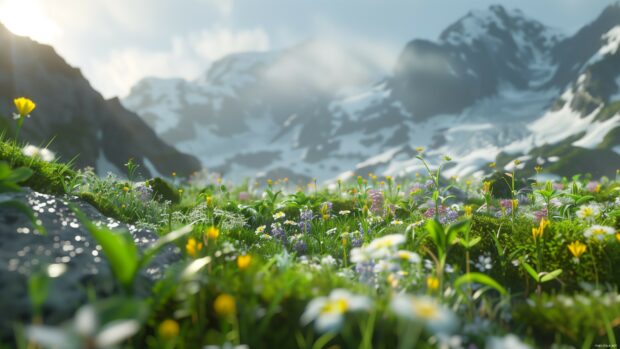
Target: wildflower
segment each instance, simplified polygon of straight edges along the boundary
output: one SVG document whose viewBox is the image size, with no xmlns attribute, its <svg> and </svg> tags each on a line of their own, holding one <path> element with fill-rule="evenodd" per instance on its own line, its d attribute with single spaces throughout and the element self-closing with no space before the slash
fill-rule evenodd
<svg viewBox="0 0 620 349">
<path fill-rule="evenodd" d="M 471 217 L 472 215 L 472 211 L 473 209 L 471 205 L 466 205 L 464 208 L 464 213 L 466 217 Z"/>
<path fill-rule="evenodd" d="M 615 234 L 615 235 L 618 242 L 620 242 L 620 232 L 618 233 Z"/>
<path fill-rule="evenodd" d="M 124 186 L 123 189 L 124 192 L 126 193 L 130 190 L 128 186 Z"/>
<path fill-rule="evenodd" d="M 427 286 L 430 291 L 436 291 L 439 287 L 439 285 L 440 283 L 438 278 L 434 276 L 429 276 L 427 279 Z"/>
<path fill-rule="evenodd" d="M 217 315 L 223 317 L 227 317 L 234 316 L 236 312 L 236 302 L 235 298 L 231 295 L 224 293 L 221 294 L 215 299 L 213 307 Z"/>
<path fill-rule="evenodd" d="M 606 235 L 612 235 L 615 233 L 615 229 L 611 227 L 604 226 L 598 225 L 593 225 L 584 232 L 584 236 L 587 238 L 595 238 L 599 240 L 603 240 L 604 239 Z"/>
<path fill-rule="evenodd" d="M 493 162 L 489 164 L 489 167 L 494 169 L 494 167 L 495 169 L 497 165 L 496 162 Z"/>
<path fill-rule="evenodd" d="M 392 234 L 377 238 L 368 245 L 369 250 L 374 250 L 395 247 L 405 242 L 405 236 L 401 234 Z"/>
<path fill-rule="evenodd" d="M 576 213 L 577 217 L 581 218 L 582 219 L 590 221 L 594 221 L 594 220 L 599 213 L 600 211 L 599 207 L 596 205 L 582 205 Z"/>
<path fill-rule="evenodd" d="M 368 297 L 354 294 L 344 289 L 333 289 L 328 297 L 318 297 L 309 302 L 304 312 L 301 317 L 301 323 L 305 325 L 313 321 L 317 331 L 321 332 L 338 331 L 342 325 L 345 313 L 370 309 L 371 302 Z"/>
<path fill-rule="evenodd" d="M 591 181 L 586 185 L 586 189 L 590 192 L 597 193 L 599 193 L 601 189 L 601 184 L 595 181 Z"/>
<path fill-rule="evenodd" d="M 535 166 L 534 169 L 537 174 L 538 174 L 543 171 L 541 170 L 543 169 L 542 166 L 538 165 L 539 166 Z"/>
<path fill-rule="evenodd" d="M 17 112 L 17 113 L 14 114 L 14 119 L 22 119 L 26 117 L 30 117 L 30 113 L 36 108 L 36 104 L 31 100 L 27 98 L 23 97 L 18 98 L 14 99 L 14 104 L 16 108 Z"/>
<path fill-rule="evenodd" d="M 415 150 L 419 153 L 423 153 L 425 149 L 424 147 L 416 147 Z"/>
<path fill-rule="evenodd" d="M 287 215 L 283 212 L 278 212 L 274 214 L 273 215 L 273 219 L 276 220 L 280 219 L 285 217 Z"/>
<path fill-rule="evenodd" d="M 195 258 L 198 254 L 201 249 L 202 249 L 203 245 L 202 243 L 193 238 L 190 238 L 186 244 L 185 248 L 188 255 Z"/>
<path fill-rule="evenodd" d="M 307 251 L 308 247 L 305 241 L 301 240 L 297 240 L 293 246 L 294 249 L 298 255 L 304 255 Z"/>
<path fill-rule="evenodd" d="M 180 329 L 179 326 L 178 322 L 172 319 L 166 319 L 159 325 L 158 329 L 158 333 L 160 337 L 166 340 L 168 340 L 176 338 L 179 334 Z"/>
<path fill-rule="evenodd" d="M 31 145 L 26 145 L 22 150 L 22 154 L 34 158 L 38 158 L 46 162 L 50 162 L 54 160 L 55 156 L 54 152 L 51 151 L 45 148 L 41 148 Z"/>
<path fill-rule="evenodd" d="M 324 220 L 325 220 L 329 219 L 332 207 L 332 203 L 328 201 L 322 204 L 320 208 L 320 212 L 323 219 Z"/>
<path fill-rule="evenodd" d="M 540 222 L 538 227 L 533 227 L 532 230 L 532 234 L 534 239 L 536 239 L 542 237 L 544 233 L 544 229 L 549 225 L 549 221 L 544 218 L 540 220 Z"/>
<path fill-rule="evenodd" d="M 404 261 L 406 261 L 412 263 L 419 263 L 421 260 L 419 255 L 413 252 L 408 251 L 404 250 L 398 250 L 397 253 L 398 258 Z"/>
<path fill-rule="evenodd" d="M 474 265 L 479 271 L 484 272 L 487 270 L 491 270 L 492 268 L 492 260 L 490 256 L 488 255 L 482 255 L 478 257 L 478 261 Z"/>
<path fill-rule="evenodd" d="M 401 220 L 394 220 L 390 223 L 393 225 L 402 225 L 403 223 L 403 221 Z"/>
<path fill-rule="evenodd" d="M 255 232 L 257 235 L 262 234 L 265 232 L 266 226 L 264 225 L 262 225 L 256 228 Z"/>
<path fill-rule="evenodd" d="M 517 210 L 518 206 L 518 201 L 517 199 L 513 199 L 511 203 L 512 203 L 512 210 L 515 211 Z"/>
<path fill-rule="evenodd" d="M 237 265 L 240 270 L 244 270 L 248 268 L 250 266 L 252 259 L 251 255 L 239 255 L 237 259 Z"/>
<path fill-rule="evenodd" d="M 296 226 L 298 225 L 297 222 L 290 220 L 285 220 L 283 223 L 283 224 L 292 226 Z"/>
<path fill-rule="evenodd" d="M 205 233 L 209 239 L 213 239 L 214 240 L 218 238 L 220 234 L 220 230 L 216 227 L 212 226 L 208 228 Z"/>
<path fill-rule="evenodd" d="M 350 214 L 352 212 L 349 210 L 342 210 L 337 214 L 342 215 L 344 215 L 342 216 Z"/>
<path fill-rule="evenodd" d="M 287 238 L 286 233 L 282 227 L 280 223 L 275 223 L 271 224 L 271 236 L 276 239 L 281 241 L 281 242 L 286 244 L 287 242 Z"/>
<path fill-rule="evenodd" d="M 370 211 L 378 215 L 383 213 L 384 199 L 383 193 L 379 190 L 375 190 L 371 189 L 370 191 L 369 189 L 368 196 L 369 196 L 371 200 L 371 204 Z"/>
<path fill-rule="evenodd" d="M 484 181 L 483 184 L 483 190 L 482 188 L 483 193 L 489 193 L 491 189 L 491 181 Z"/>
<path fill-rule="evenodd" d="M 574 258 L 574 261 L 578 263 L 580 257 L 585 253 L 587 248 L 586 245 L 578 241 L 575 241 L 568 245 L 568 248 Z"/>
<path fill-rule="evenodd" d="M 438 303 L 437 299 L 427 296 L 414 296 L 403 294 L 398 294 L 391 300 L 391 310 L 397 315 L 405 319 L 421 322 L 425 324 L 427 328 L 434 332 L 448 332 L 455 327 L 457 320 L 454 314 L 445 307 Z"/>
</svg>

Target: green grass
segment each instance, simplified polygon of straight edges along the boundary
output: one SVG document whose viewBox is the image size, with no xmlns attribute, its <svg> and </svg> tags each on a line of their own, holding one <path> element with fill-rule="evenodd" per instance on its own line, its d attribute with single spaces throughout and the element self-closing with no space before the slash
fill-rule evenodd
<svg viewBox="0 0 620 349">
<path fill-rule="evenodd" d="M 145 299 L 132 293 L 131 280 L 123 271 L 123 263 L 135 269 L 132 253 L 109 253 L 108 248 L 132 252 L 131 240 L 111 239 L 104 247 L 104 253 L 120 275 L 115 296 L 91 301 L 92 306 L 117 309 L 105 312 L 101 325 L 129 317 L 140 324 L 124 348 L 195 348 L 210 344 L 246 344 L 253 348 L 394 348 L 398 346 L 436 348 L 439 336 L 432 317 L 423 317 L 445 306 L 445 313 L 457 319 L 446 334 L 459 337 L 465 346 L 484 347 L 488 338 L 514 334 L 533 347 L 550 347 L 553 343 L 580 347 L 594 343 L 614 345 L 620 326 L 620 308 L 605 303 L 617 304 L 620 281 L 620 240 L 613 234 L 600 241 L 586 238 L 583 233 L 596 224 L 620 229 L 619 182 L 604 179 L 598 188 L 587 179 L 564 179 L 550 196 L 559 201 L 549 214 L 551 222 L 538 242 L 533 238 L 532 228 L 537 227 L 547 189 L 543 183 L 528 182 L 515 189 L 522 200 L 513 215 L 495 194 L 485 199 L 481 182 L 464 180 L 440 181 L 442 188 L 425 188 L 426 178 L 394 179 L 371 177 L 339 185 L 334 191 L 325 189 L 291 192 L 284 181 L 277 180 L 265 186 L 227 185 L 218 182 L 198 184 L 175 177 L 170 183 L 159 179 L 143 183 L 110 176 L 102 178 L 89 171 L 74 170 L 67 165 L 27 158 L 12 144 L 0 143 L 0 161 L 32 168 L 37 178 L 23 184 L 36 190 L 61 195 L 78 195 L 95 206 L 105 215 L 151 227 L 180 248 L 182 260 L 170 266 Z M 320 307 L 323 313 L 336 310 L 344 311 L 341 324 L 330 331 L 300 321 L 308 305 L 336 289 L 343 289 L 366 298 L 370 306 L 354 312 L 349 299 Z M 441 213 L 443 233 L 427 227 L 430 216 L 427 203 L 435 191 L 445 197 L 450 183 L 468 196 L 464 202 L 447 201 L 450 212 Z M 426 313 L 414 314 L 414 306 L 393 308 L 402 293 L 431 303 Z M 525 269 L 524 262 L 543 274 L 561 269 L 559 276 L 539 285 Z M 567 245 L 576 240 L 587 244 L 587 250 L 576 262 Z M 576 215 L 587 204 L 596 204 L 599 212 L 591 221 Z M 403 241 L 368 250 L 385 236 Z M 187 237 L 169 232 L 191 224 Z M 451 236 L 449 225 L 470 222 Z M 471 205 L 473 216 L 465 217 L 465 205 Z M 368 263 L 361 261 L 364 251 L 371 251 Z M 402 259 L 416 253 L 421 262 Z M 220 235 L 207 235 L 210 227 L 216 227 Z M 97 240 L 115 235 L 97 232 Z M 233 304 L 226 303 L 222 295 L 232 296 Z M 479 241 L 466 249 L 466 239 Z M 373 199 L 369 189 L 382 193 Z M 17 333 L 16 342 L 28 341 Z M 149 195 L 144 195 L 145 186 L 150 188 Z M 409 194 L 412 187 L 423 188 Z"/>
</svg>

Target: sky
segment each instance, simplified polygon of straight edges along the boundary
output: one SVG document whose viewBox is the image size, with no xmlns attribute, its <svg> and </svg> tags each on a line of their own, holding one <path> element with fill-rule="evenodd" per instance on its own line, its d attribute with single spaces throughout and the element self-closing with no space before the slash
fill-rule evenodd
<svg viewBox="0 0 620 349">
<path fill-rule="evenodd" d="M 494 4 L 501 4 L 508 8 L 519 8 L 528 16 L 569 34 L 591 21 L 614 0 L 322 0 L 10 0 L 0 0 L 0 21 L 13 32 L 53 46 L 71 65 L 79 67 L 92 85 L 106 97 L 126 96 L 134 84 L 144 77 L 177 77 L 193 79 L 204 73 L 212 62 L 229 54 L 238 52 L 279 50 L 289 48 L 311 39 L 330 40 L 341 45 L 352 45 L 375 61 L 377 66 L 389 72 L 403 46 L 413 38 L 435 39 L 443 29 L 473 9 L 485 9 Z"/>
</svg>

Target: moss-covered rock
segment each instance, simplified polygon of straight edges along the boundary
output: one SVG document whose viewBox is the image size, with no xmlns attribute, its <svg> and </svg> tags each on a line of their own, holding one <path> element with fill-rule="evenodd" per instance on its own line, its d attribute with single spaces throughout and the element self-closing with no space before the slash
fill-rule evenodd
<svg viewBox="0 0 620 349">
<path fill-rule="evenodd" d="M 155 199 L 161 202 L 169 201 L 173 204 L 177 204 L 180 203 L 180 195 L 178 191 L 169 183 L 163 179 L 158 177 L 153 178 L 148 181 L 149 185 L 153 191 L 153 195 Z"/>
</svg>

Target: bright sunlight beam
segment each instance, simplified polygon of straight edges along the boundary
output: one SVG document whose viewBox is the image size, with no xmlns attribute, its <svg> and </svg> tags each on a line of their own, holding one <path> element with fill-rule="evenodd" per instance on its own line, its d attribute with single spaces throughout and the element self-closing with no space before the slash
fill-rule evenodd
<svg viewBox="0 0 620 349">
<path fill-rule="evenodd" d="M 37 1 L 33 0 L 0 0 L 0 22 L 6 26 L 8 30 L 17 35 L 23 36 L 27 36 L 42 43 L 51 44 L 54 39 L 61 33 L 60 27 L 46 15 Z"/>
</svg>

